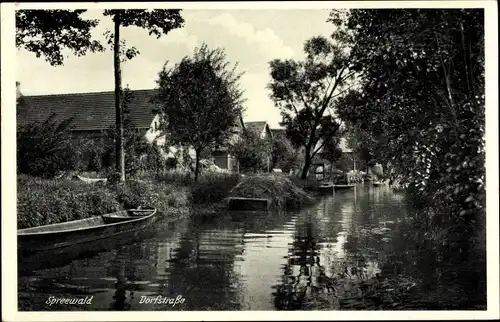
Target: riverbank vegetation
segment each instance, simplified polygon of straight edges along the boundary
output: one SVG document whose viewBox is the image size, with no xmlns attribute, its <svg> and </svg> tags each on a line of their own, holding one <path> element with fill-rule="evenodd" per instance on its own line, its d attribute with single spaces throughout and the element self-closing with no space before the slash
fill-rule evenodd
<svg viewBox="0 0 500 322">
<path fill-rule="evenodd" d="M 236 174 L 222 174 L 212 173 L 200 175 L 198 180 L 195 184 L 193 176 L 186 175 L 182 176 L 177 172 L 171 176 L 166 175 L 157 180 L 129 180 L 124 183 L 87 183 L 79 180 L 65 179 L 48 179 L 31 177 L 24 175 L 18 175 L 18 214 L 17 221 L 19 229 L 86 218 L 125 209 L 141 207 L 154 207 L 170 220 L 191 212 L 195 215 L 202 209 L 209 210 L 220 209 L 229 192 L 237 183 L 240 177 Z"/>
<path fill-rule="evenodd" d="M 333 11 L 330 18 L 336 29 L 344 29 L 350 40 L 352 69 L 357 71 L 359 84 L 357 91 L 350 91 L 338 106 L 337 111 L 341 119 L 370 138 L 372 157 L 389 165 L 394 175 L 407 186 L 407 199 L 418 211 L 413 221 L 415 234 L 423 238 L 416 238 L 411 242 L 421 242 L 444 262 L 456 263 L 453 270 L 449 265 L 442 273 L 442 277 L 448 276 L 451 281 L 462 283 L 463 297 L 472 299 L 485 294 L 485 167 L 484 136 L 485 132 L 484 41 L 484 19 L 482 10 L 404 10 L 369 10 Z M 476 287 L 464 287 L 465 283 Z"/>
<path fill-rule="evenodd" d="M 307 184 L 297 179 L 293 180 L 285 176 L 271 175 L 253 175 L 242 177 L 235 173 L 202 173 L 196 182 L 190 172 L 170 171 L 155 180 L 129 180 L 124 183 L 88 183 L 70 178 L 52 179 L 39 178 L 22 175 L 18 175 L 18 208 L 17 223 L 19 229 L 86 218 L 125 209 L 141 207 L 156 207 L 168 221 L 187 214 L 198 216 L 213 215 L 220 211 L 226 211 L 226 199 L 231 196 L 262 198 L 271 198 L 274 211 L 289 208 L 297 208 L 308 204 L 314 200 L 312 194 L 305 191 Z"/>
<path fill-rule="evenodd" d="M 18 229 L 26 228 L 81 219 L 104 214 L 124 209 L 143 207 L 154 207 L 166 216 L 175 217 L 187 212 L 190 198 L 188 189 L 170 184 L 130 180 L 123 184 L 114 184 L 86 183 L 78 180 L 64 179 L 44 179 L 18 175 L 18 190 L 17 219 Z"/>
</svg>

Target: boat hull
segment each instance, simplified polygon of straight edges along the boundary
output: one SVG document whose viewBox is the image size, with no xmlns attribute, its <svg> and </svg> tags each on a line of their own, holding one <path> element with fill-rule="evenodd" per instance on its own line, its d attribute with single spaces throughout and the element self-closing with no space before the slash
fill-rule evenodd
<svg viewBox="0 0 500 322">
<path fill-rule="evenodd" d="M 335 190 L 340 190 L 351 189 L 355 187 L 355 185 L 326 185 L 324 186 L 319 186 L 318 189 L 320 192 L 325 193 L 331 193 Z"/>
<path fill-rule="evenodd" d="M 143 229 L 139 229 L 109 237 L 73 245 L 67 247 L 57 248 L 39 252 L 24 254 L 18 257 L 18 276 L 30 276 L 33 271 L 52 268 L 63 267 L 75 260 L 89 258 L 103 252 L 108 252 L 127 245 L 131 245 L 152 237 L 156 231 L 155 225 L 150 225 Z"/>
<path fill-rule="evenodd" d="M 357 185 L 352 184 L 348 184 L 346 185 L 334 185 L 335 190 L 351 189 L 355 187 Z"/>
<path fill-rule="evenodd" d="M 70 246 L 86 243 L 146 228 L 156 219 L 156 210 L 150 214 L 142 216 L 138 216 L 129 220 L 106 223 L 103 218 L 105 216 L 98 216 L 75 222 L 75 223 L 88 221 L 104 224 L 94 226 L 84 227 L 80 229 L 71 229 L 66 231 L 44 232 L 25 234 L 18 234 L 18 251 L 20 255 L 24 255 L 56 249 L 63 248 Z"/>
</svg>

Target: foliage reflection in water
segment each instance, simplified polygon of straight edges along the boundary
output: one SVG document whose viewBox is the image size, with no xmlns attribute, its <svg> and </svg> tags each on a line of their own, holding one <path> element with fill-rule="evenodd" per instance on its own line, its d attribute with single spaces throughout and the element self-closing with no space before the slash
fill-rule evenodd
<svg viewBox="0 0 500 322">
<path fill-rule="evenodd" d="M 411 234 L 404 222 L 412 213 L 404 204 L 401 196 L 392 192 L 388 187 L 374 187 L 362 185 L 350 191 L 344 191 L 323 198 L 314 206 L 300 211 L 279 214 L 265 213 L 226 213 L 209 220 L 184 219 L 172 224 L 156 224 L 149 233 L 137 240 L 132 239 L 125 245 L 108 242 L 108 249 L 88 253 L 42 267 L 30 268 L 21 261 L 19 283 L 19 310 L 309 310 L 418 309 L 455 308 L 459 300 L 453 297 L 456 290 L 440 278 L 439 255 L 406 239 Z M 93 296 L 92 304 L 80 306 L 48 305 L 44 303 L 50 297 L 78 297 Z M 173 306 L 168 303 L 141 303 L 142 298 L 166 297 L 173 298 L 180 295 L 185 299 L 184 303 Z M 430 301 L 421 301 L 432 292 L 444 301 L 438 305 Z M 453 291 L 436 293 L 436 289 L 450 289 Z"/>
</svg>

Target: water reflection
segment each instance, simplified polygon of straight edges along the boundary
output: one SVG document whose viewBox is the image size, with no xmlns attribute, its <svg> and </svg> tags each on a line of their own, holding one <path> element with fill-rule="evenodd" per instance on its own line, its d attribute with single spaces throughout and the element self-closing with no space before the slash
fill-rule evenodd
<svg viewBox="0 0 500 322">
<path fill-rule="evenodd" d="M 274 305 L 279 310 L 295 310 L 301 308 L 308 292 L 310 292 L 313 286 L 313 278 L 316 267 L 322 268 L 319 262 L 319 254 L 320 246 L 317 241 L 313 236 L 317 236 L 316 228 L 311 221 L 298 222 L 296 233 L 287 257 L 287 261 L 284 265 L 283 270 L 282 283 L 276 286 Z"/>
<path fill-rule="evenodd" d="M 125 267 L 124 263 L 123 263 L 117 267 L 116 272 L 117 280 L 115 285 L 116 289 L 110 309 L 115 310 L 128 310 L 130 307 L 130 302 L 127 301 L 126 290 Z"/>
<path fill-rule="evenodd" d="M 389 191 L 383 187 L 359 186 L 351 192 L 338 193 L 322 200 L 318 207 L 302 212 L 296 227 L 294 240 L 291 244 L 280 283 L 275 286 L 275 308 L 281 310 L 290 310 L 325 307 L 331 309 L 349 308 L 354 309 L 369 308 L 365 296 L 370 287 L 380 284 L 382 267 L 388 259 L 383 255 L 390 250 L 386 247 L 390 242 L 391 229 L 387 223 L 401 215 L 404 208 L 396 202 L 391 201 Z"/>
<path fill-rule="evenodd" d="M 322 198 L 312 207 L 300 211 L 276 214 L 253 212 L 222 213 L 212 220 L 182 220 L 172 224 L 159 224 L 148 234 L 129 239 L 126 244 L 109 242 L 106 248 L 95 247 L 93 252 L 78 252 L 64 261 L 51 261 L 47 264 L 36 266 L 20 263 L 19 292 L 20 310 L 244 310 L 374 309 L 385 303 L 396 303 L 395 309 L 410 305 L 379 291 L 395 289 L 391 281 L 405 279 L 408 285 L 431 286 L 439 282 L 438 258 L 426 249 L 412 250 L 405 238 L 406 232 L 400 222 L 409 214 L 399 195 L 394 195 L 387 186 L 377 187 L 366 184 Z M 92 304 L 78 307 L 48 306 L 43 303 L 50 297 L 78 297 L 93 296 Z M 185 301 L 177 305 L 144 301 L 159 296 L 166 298 L 184 297 Z"/>
</svg>

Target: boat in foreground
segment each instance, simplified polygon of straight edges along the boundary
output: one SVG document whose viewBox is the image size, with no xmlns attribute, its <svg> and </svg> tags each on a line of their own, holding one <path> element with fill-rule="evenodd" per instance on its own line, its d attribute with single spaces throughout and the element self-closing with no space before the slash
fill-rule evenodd
<svg viewBox="0 0 500 322">
<path fill-rule="evenodd" d="M 157 209 L 131 209 L 108 214 L 67 222 L 17 230 L 18 242 L 18 249 L 22 254 L 33 253 L 55 249 L 93 241 L 145 228 L 154 221 Z"/>
</svg>

